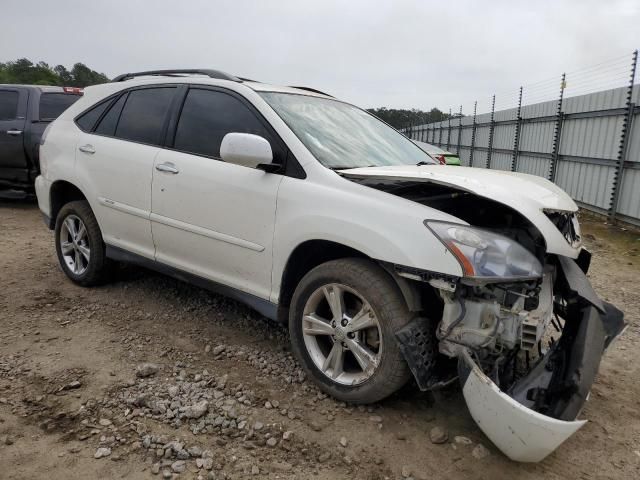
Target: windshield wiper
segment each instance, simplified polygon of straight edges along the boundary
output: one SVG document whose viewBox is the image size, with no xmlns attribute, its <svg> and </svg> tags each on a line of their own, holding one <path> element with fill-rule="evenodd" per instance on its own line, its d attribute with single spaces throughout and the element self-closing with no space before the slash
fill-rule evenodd
<svg viewBox="0 0 640 480">
<path fill-rule="evenodd" d="M 342 166 L 326 167 L 334 171 L 341 170 L 346 170 L 358 168 L 366 168 L 375 167 L 378 165 L 365 165 L 361 166 Z"/>
</svg>

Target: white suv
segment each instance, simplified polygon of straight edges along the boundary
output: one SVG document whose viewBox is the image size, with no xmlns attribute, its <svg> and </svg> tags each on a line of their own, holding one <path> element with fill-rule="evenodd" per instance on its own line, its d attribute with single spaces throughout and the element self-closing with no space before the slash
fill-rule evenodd
<svg viewBox="0 0 640 480">
<path fill-rule="evenodd" d="M 434 389 L 459 379 L 471 413 L 485 433 L 512 459 L 540 461 L 585 422 L 575 420 L 586 399 L 605 349 L 624 326 L 622 312 L 598 299 L 585 276 L 590 256 L 581 246 L 576 203 L 557 186 L 541 178 L 522 174 L 440 165 L 400 133 L 359 108 L 312 89 L 266 85 L 211 70 L 173 70 L 121 75 L 111 83 L 87 88 L 83 96 L 45 131 L 40 156 L 42 174 L 36 180 L 39 206 L 55 236 L 56 252 L 65 275 L 80 285 L 90 286 L 106 280 L 113 261 L 135 262 L 212 289 L 247 303 L 265 316 L 288 323 L 293 351 L 306 371 L 322 390 L 345 402 L 375 402 L 395 392 L 412 377 L 422 390 Z"/>
</svg>

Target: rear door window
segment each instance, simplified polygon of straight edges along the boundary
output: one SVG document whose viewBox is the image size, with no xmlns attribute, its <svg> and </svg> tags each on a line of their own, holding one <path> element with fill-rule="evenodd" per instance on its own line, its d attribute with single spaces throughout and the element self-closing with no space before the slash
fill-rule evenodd
<svg viewBox="0 0 640 480">
<path fill-rule="evenodd" d="M 163 87 L 161 88 L 149 88 L 130 91 L 115 130 L 115 137 L 126 140 L 155 145 L 160 144 L 167 115 L 176 87 Z"/>
<path fill-rule="evenodd" d="M 210 90 L 191 88 L 188 93 L 177 126 L 174 143 L 174 148 L 181 151 L 219 158 L 220 154 L 220 147 L 222 140 L 227 133 L 233 132 L 257 134 L 271 141 L 270 134 L 252 111 L 238 99 L 226 93 Z M 270 141 L 273 149 L 275 143 Z"/>
<path fill-rule="evenodd" d="M 62 93 L 43 93 L 40 98 L 39 111 L 39 119 L 42 121 L 54 120 L 81 97 L 81 95 Z"/>
<path fill-rule="evenodd" d="M 16 118 L 17 114 L 19 94 L 15 91 L 0 91 L 0 120 L 12 120 Z"/>
</svg>

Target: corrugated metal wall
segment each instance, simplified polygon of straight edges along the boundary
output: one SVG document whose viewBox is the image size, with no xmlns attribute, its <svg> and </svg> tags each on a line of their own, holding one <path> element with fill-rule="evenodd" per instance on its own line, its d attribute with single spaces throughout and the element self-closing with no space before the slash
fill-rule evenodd
<svg viewBox="0 0 640 480">
<path fill-rule="evenodd" d="M 559 116 L 557 100 L 522 106 L 519 121 L 516 108 L 494 112 L 494 123 L 489 113 L 461 118 L 412 127 L 406 131 L 412 138 L 430 143 L 458 154 L 463 165 L 527 173 L 551 179 L 570 194 L 582 207 L 602 213 L 613 213 L 622 220 L 640 225 L 640 105 L 640 88 L 635 86 L 631 99 L 632 105 L 627 104 L 627 88 L 618 88 L 564 99 Z M 622 142 L 624 119 L 632 111 L 624 164 L 618 162 Z M 618 176 L 619 186 L 617 205 L 613 206 L 616 168 L 622 166 Z M 560 133 L 558 145 L 554 143 L 556 130 L 559 126 Z M 519 127 L 519 141 L 516 149 L 516 132 Z M 492 146 L 489 139 L 493 128 Z M 552 169 L 554 157 L 557 161 Z"/>
</svg>

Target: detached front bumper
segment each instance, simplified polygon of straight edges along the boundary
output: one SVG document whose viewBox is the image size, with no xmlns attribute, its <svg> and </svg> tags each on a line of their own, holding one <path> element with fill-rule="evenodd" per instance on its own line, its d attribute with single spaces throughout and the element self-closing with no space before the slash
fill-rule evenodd
<svg viewBox="0 0 640 480">
<path fill-rule="evenodd" d="M 459 359 L 458 371 L 464 397 L 473 418 L 490 440 L 512 460 L 524 462 L 539 462 L 587 422 L 576 419 L 588 397 L 603 355 L 614 339 L 624 331 L 623 313 L 611 304 L 605 303 L 598 298 L 584 273 L 573 260 L 564 257 L 559 259 L 560 273 L 557 284 L 565 301 L 554 309 L 565 319 L 565 326 L 561 337 L 530 372 L 510 387 L 508 391 L 503 391 L 487 376 L 473 359 L 472 354 L 466 350 Z"/>
</svg>

